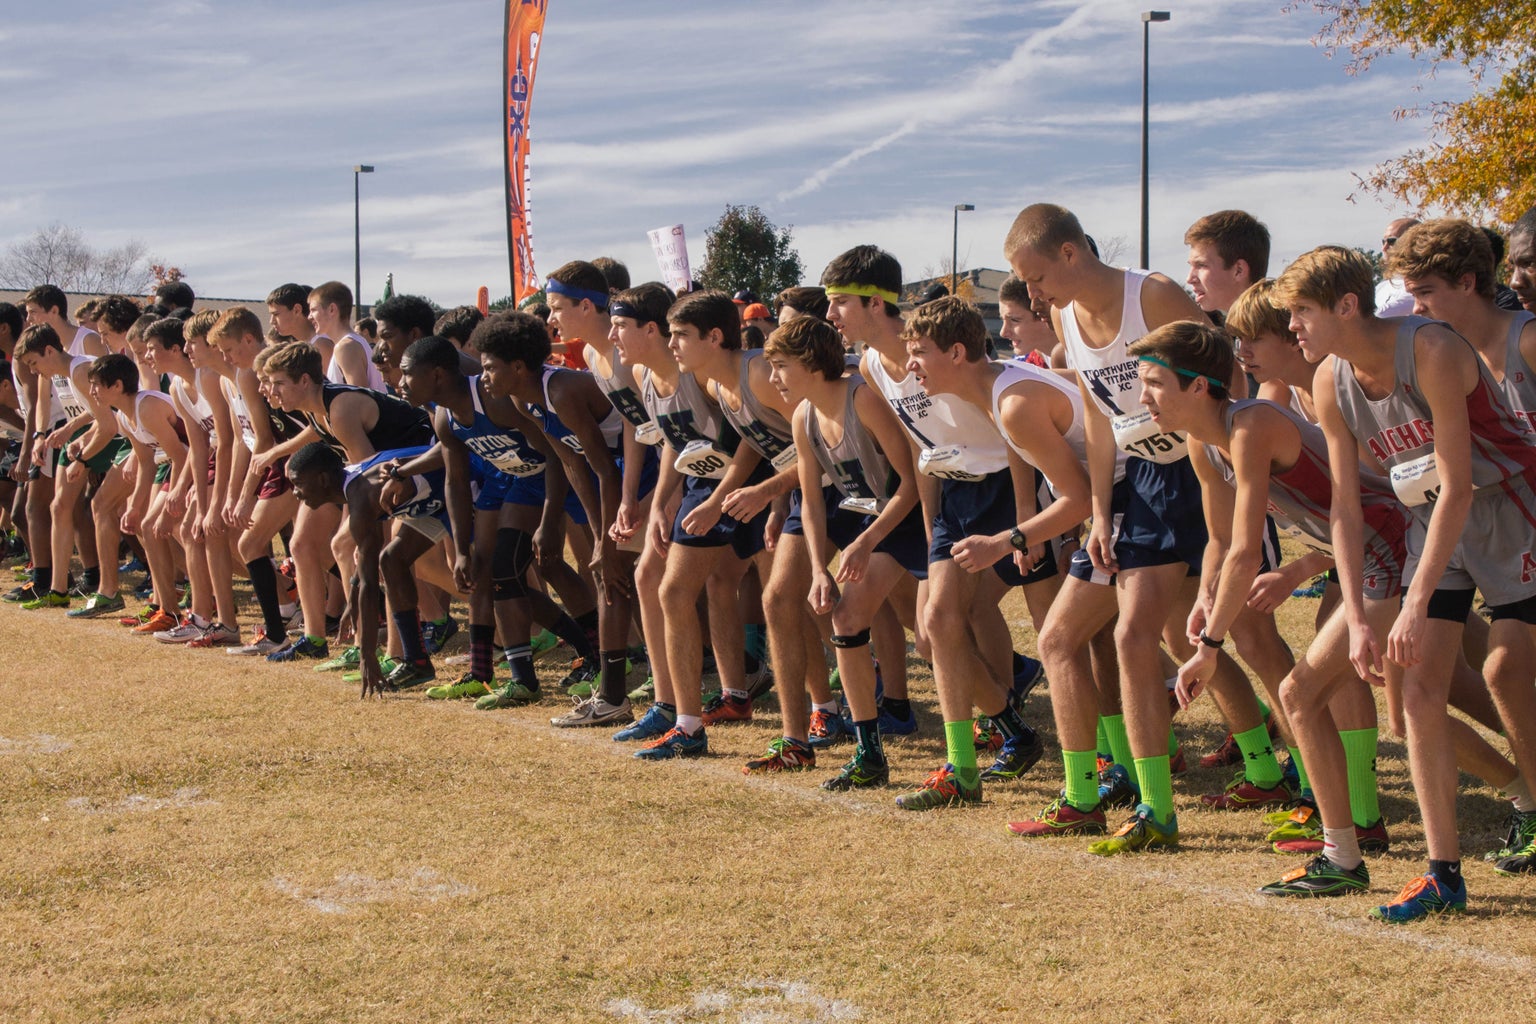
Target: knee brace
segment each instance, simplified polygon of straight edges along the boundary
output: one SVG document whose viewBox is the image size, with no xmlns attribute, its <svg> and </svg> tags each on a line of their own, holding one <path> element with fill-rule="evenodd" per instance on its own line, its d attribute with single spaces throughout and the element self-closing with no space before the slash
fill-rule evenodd
<svg viewBox="0 0 1536 1024">
<path fill-rule="evenodd" d="M 853 649 L 866 646 L 870 643 L 871 629 L 865 629 L 855 634 L 832 634 L 830 641 L 835 648 L 844 649 Z"/>
<path fill-rule="evenodd" d="M 527 583 L 527 573 L 533 560 L 533 538 L 525 531 L 509 528 L 498 529 L 491 562 L 492 588 L 493 600 L 498 601 L 528 597 L 530 592 Z"/>
</svg>

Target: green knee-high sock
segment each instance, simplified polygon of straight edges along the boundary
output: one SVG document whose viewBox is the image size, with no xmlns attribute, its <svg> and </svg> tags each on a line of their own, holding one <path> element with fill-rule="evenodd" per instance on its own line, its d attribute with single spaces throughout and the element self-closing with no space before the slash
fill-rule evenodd
<svg viewBox="0 0 1536 1024">
<path fill-rule="evenodd" d="M 1170 725 L 1167 751 L 1170 758 L 1176 755 L 1180 749 L 1180 741 L 1172 726 Z"/>
<path fill-rule="evenodd" d="M 1256 700 L 1261 713 L 1261 720 L 1268 722 L 1271 715 L 1271 707 L 1267 705 L 1262 696 L 1256 696 Z"/>
<path fill-rule="evenodd" d="M 1108 741 L 1110 753 L 1116 763 L 1129 769 L 1134 763 L 1134 757 L 1129 742 L 1123 714 L 1108 716 L 1101 716 L 1100 722 Z"/>
<path fill-rule="evenodd" d="M 1155 817 L 1162 823 L 1168 823 L 1174 820 L 1174 807 L 1169 759 L 1166 754 L 1154 757 L 1135 759 L 1134 763 L 1140 786 L 1142 802 L 1151 806 Z"/>
<path fill-rule="evenodd" d="M 1095 751 L 1062 751 L 1065 768 L 1066 801 L 1080 811 L 1092 811 L 1099 803 L 1098 777 Z"/>
<path fill-rule="evenodd" d="M 1381 818 L 1379 806 L 1376 765 L 1378 737 L 1378 729 L 1368 729 L 1341 731 L 1340 736 L 1344 750 L 1353 820 L 1356 825 L 1364 827 L 1376 824 Z"/>
<path fill-rule="evenodd" d="M 972 730 L 972 720 L 968 719 L 958 722 L 946 722 L 944 727 L 946 739 L 948 761 L 961 785 L 968 789 L 974 789 L 979 783 L 979 776 Z"/>
<path fill-rule="evenodd" d="M 1272 788 L 1280 782 L 1282 773 L 1274 754 L 1266 727 L 1262 724 L 1243 733 L 1234 735 L 1234 739 L 1244 756 L 1245 776 L 1250 783 L 1261 788 Z"/>
<path fill-rule="evenodd" d="M 1288 747 L 1292 762 L 1296 767 L 1298 775 L 1300 789 L 1304 794 L 1311 791 L 1310 783 L 1305 764 L 1298 747 Z"/>
<path fill-rule="evenodd" d="M 1096 752 L 1112 759 L 1113 757 L 1104 723 L 1103 717 L 1098 717 L 1096 725 Z"/>
</svg>

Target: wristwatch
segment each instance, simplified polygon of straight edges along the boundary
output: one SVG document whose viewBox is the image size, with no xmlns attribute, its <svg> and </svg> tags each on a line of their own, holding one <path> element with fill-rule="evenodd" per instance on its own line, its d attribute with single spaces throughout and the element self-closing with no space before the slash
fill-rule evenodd
<svg viewBox="0 0 1536 1024">
<path fill-rule="evenodd" d="M 1029 545 L 1025 533 L 1016 526 L 1011 529 L 1009 536 L 1010 545 L 1017 551 L 1026 551 Z"/>
</svg>

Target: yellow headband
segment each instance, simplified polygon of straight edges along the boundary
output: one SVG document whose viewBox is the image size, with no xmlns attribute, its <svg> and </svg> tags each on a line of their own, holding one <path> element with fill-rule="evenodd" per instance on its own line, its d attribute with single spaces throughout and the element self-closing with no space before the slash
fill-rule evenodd
<svg viewBox="0 0 1536 1024">
<path fill-rule="evenodd" d="M 831 284 L 823 286 L 827 295 L 840 294 L 859 296 L 878 297 L 885 301 L 895 305 L 899 303 L 899 297 L 896 293 L 873 285 L 859 284 Z"/>
</svg>

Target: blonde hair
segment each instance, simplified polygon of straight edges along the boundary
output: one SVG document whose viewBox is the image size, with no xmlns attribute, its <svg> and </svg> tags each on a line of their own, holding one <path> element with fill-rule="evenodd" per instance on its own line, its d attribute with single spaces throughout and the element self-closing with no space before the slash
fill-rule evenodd
<svg viewBox="0 0 1536 1024">
<path fill-rule="evenodd" d="M 208 339 L 216 344 L 225 339 L 238 342 L 247 336 L 254 337 L 259 341 L 264 339 L 264 331 L 259 317 L 247 307 L 242 305 L 228 308 L 218 315 L 216 320 L 208 332 Z"/>
<path fill-rule="evenodd" d="M 1356 295 L 1362 315 L 1375 315 L 1375 276 L 1369 260 L 1357 250 L 1335 245 L 1323 245 L 1305 253 L 1292 262 L 1276 280 L 1272 301 L 1282 308 L 1290 307 L 1300 300 L 1311 301 L 1331 311 L 1345 295 Z"/>
<path fill-rule="evenodd" d="M 1298 341 L 1289 326 L 1290 316 L 1275 303 L 1275 279 L 1266 278 L 1256 282 L 1239 295 L 1226 315 L 1225 326 L 1235 337 L 1252 340 L 1266 334 L 1274 334 L 1293 344 Z"/>
</svg>

